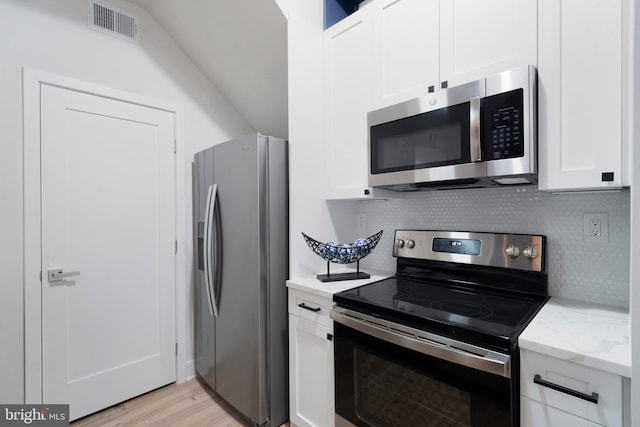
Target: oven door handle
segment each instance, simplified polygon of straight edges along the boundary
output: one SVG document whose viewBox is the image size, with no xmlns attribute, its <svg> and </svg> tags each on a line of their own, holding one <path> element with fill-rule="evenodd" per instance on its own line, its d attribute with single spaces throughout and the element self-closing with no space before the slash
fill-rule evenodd
<svg viewBox="0 0 640 427">
<path fill-rule="evenodd" d="M 360 332 L 402 347 L 457 364 L 508 378 L 511 378 L 511 359 L 509 355 L 489 350 L 420 330 L 402 325 L 361 313 L 335 306 L 329 316 L 335 321 Z"/>
</svg>

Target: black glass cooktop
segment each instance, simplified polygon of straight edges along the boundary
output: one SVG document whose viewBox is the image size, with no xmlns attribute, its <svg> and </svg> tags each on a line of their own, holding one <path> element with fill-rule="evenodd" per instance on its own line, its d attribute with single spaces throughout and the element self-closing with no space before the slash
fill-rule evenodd
<svg viewBox="0 0 640 427">
<path fill-rule="evenodd" d="M 447 336 L 481 346 L 504 351 L 513 351 L 517 343 L 517 338 L 524 328 L 549 298 L 541 295 L 503 294 L 485 290 L 470 289 L 408 278 L 400 275 L 387 279 L 335 294 L 334 301 L 339 306 L 352 309 L 399 323 Z"/>
</svg>

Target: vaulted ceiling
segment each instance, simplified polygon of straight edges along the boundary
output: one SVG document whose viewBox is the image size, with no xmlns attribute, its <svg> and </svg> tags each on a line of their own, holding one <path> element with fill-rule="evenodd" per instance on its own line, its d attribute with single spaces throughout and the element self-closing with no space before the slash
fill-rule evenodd
<svg viewBox="0 0 640 427">
<path fill-rule="evenodd" d="M 147 10 L 165 29 L 236 110 L 240 113 L 254 130 L 265 134 L 288 138 L 287 79 L 287 24 L 286 19 L 275 0 L 128 0 Z"/>
</svg>

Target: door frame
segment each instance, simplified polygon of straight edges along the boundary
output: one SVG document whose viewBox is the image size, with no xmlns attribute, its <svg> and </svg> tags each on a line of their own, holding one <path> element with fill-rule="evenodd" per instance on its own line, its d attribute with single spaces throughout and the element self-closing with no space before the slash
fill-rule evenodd
<svg viewBox="0 0 640 427">
<path fill-rule="evenodd" d="M 175 156 L 174 157 L 175 233 L 177 245 L 175 259 L 175 332 L 177 348 L 176 361 L 176 378 L 178 383 L 186 381 L 186 334 L 187 330 L 186 313 L 186 232 L 185 219 L 186 205 L 183 123 L 183 107 L 173 103 L 62 76 L 33 68 L 23 67 L 22 71 L 23 85 L 23 158 L 24 262 L 23 280 L 24 298 L 24 402 L 32 404 L 42 403 L 42 283 L 40 277 L 41 269 L 41 175 L 40 134 L 41 130 L 40 113 L 40 89 L 42 85 L 48 85 L 170 112 L 174 117 Z"/>
</svg>

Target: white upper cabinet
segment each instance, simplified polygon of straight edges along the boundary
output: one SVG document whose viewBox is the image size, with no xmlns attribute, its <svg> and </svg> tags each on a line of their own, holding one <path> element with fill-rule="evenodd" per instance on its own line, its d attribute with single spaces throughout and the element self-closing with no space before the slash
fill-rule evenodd
<svg viewBox="0 0 640 427">
<path fill-rule="evenodd" d="M 539 0 L 540 19 L 538 72 L 539 78 L 539 189 L 552 191 L 608 189 L 619 188 L 623 185 L 622 155 L 623 145 L 623 105 L 624 81 L 622 55 L 624 30 L 623 9 L 623 0 Z"/>
<path fill-rule="evenodd" d="M 373 73 L 374 109 L 380 108 L 417 97 L 426 93 L 431 85 L 436 90 L 483 78 L 525 64 L 537 65 L 537 0 L 376 0 L 373 4 L 373 52 L 374 56 Z"/>
<path fill-rule="evenodd" d="M 374 95 L 373 110 L 420 96 L 426 93 L 429 85 L 439 85 L 439 69 L 438 58 L 440 34 L 439 11 L 439 0 L 379 0 L 373 3 L 373 29 L 374 44 L 373 91 Z"/>
<path fill-rule="evenodd" d="M 440 81 L 447 81 L 448 87 L 483 78 L 525 64 L 537 65 L 537 0 L 441 0 L 440 8 Z"/>
<path fill-rule="evenodd" d="M 324 37 L 325 99 L 325 150 L 326 166 L 324 171 L 318 171 L 319 178 L 324 180 L 328 188 L 326 199 L 363 197 L 366 189 L 367 171 L 367 137 L 366 114 L 371 108 L 372 29 L 371 12 L 369 7 L 365 7 L 334 25 L 325 31 Z"/>
<path fill-rule="evenodd" d="M 368 147 L 367 112 L 372 110 L 372 78 L 373 44 L 372 5 L 368 5 L 324 31 L 325 110 L 325 168 L 317 173 L 319 178 L 325 180 L 327 199 L 365 199 L 377 197 L 387 197 L 393 194 L 388 190 L 375 189 L 367 186 L 368 166 Z"/>
</svg>

